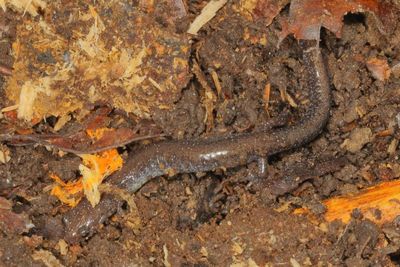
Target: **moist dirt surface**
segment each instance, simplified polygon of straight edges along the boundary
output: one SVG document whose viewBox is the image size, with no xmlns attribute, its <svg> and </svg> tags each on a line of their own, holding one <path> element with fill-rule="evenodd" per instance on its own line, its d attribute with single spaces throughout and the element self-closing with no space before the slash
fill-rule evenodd
<svg viewBox="0 0 400 267">
<path fill-rule="evenodd" d="M 396 220 L 379 227 L 354 210 L 350 223 L 325 222 L 322 217 L 325 210 L 322 200 L 335 196 L 353 194 L 382 181 L 389 181 L 400 177 L 399 147 L 400 101 L 400 67 L 393 68 L 390 77 L 382 82 L 365 65 L 370 58 L 384 59 L 390 67 L 400 64 L 400 24 L 394 20 L 393 32 L 386 35 L 379 30 L 372 14 L 346 14 L 341 39 L 322 28 L 320 45 L 330 80 L 333 98 L 330 120 L 321 135 L 308 145 L 268 158 L 268 175 L 264 178 L 258 178 L 251 174 L 259 167 L 255 164 L 205 173 L 178 174 L 170 177 L 158 177 L 146 184 L 130 199 L 137 207 L 133 207 L 116 195 L 108 201 L 108 194 L 103 194 L 103 214 L 91 217 L 87 214 L 76 214 L 83 220 L 96 217 L 99 222 L 72 242 L 68 241 L 63 215 L 71 209 L 49 194 L 54 181 L 49 178 L 49 173 L 55 173 L 66 181 L 75 179 L 79 174 L 80 157 L 72 154 L 60 155 L 56 150 L 42 146 L 22 146 L 2 145 L 9 151 L 10 161 L 0 164 L 0 193 L 6 204 L 0 205 L 0 209 L 7 210 L 0 218 L 0 261 L 2 266 L 327 266 L 394 266 L 400 263 L 400 222 Z M 260 22 L 249 21 L 228 7 L 219 10 L 216 17 L 200 31 L 191 43 L 191 55 L 188 59 L 193 74 L 170 110 L 154 109 L 150 118 L 168 138 L 175 139 L 230 135 L 243 132 L 260 131 L 267 127 L 290 124 L 300 118 L 307 107 L 307 88 L 303 88 L 301 50 L 296 40 L 289 36 L 279 43 L 280 20 L 289 14 L 286 7 L 267 28 Z M 153 12 L 160 27 L 166 27 L 178 36 L 184 32 L 203 7 L 202 1 L 186 1 L 188 5 L 188 16 L 182 19 L 171 19 L 168 6 L 159 5 Z M 8 25 L 1 35 L 0 52 L 2 64 L 11 66 L 14 60 L 10 53 L 12 43 L 16 37 L 16 27 L 22 16 L 9 10 L 5 13 L 0 10 L 0 26 Z M 29 225 L 24 230 L 6 223 L 7 213 Z M 294 215 L 293 211 L 298 207 L 308 207 L 314 216 Z M 119 150 L 126 156 L 142 144 L 133 144 Z M 3 108 L 10 104 L 1 88 L 0 103 Z M 61 36 L 71 34 L 68 29 L 59 24 Z M 35 126 L 35 130 L 45 129 L 50 120 Z M 266 85 L 270 86 L 269 98 L 266 105 L 265 93 Z M 139 226 L 131 224 L 132 217 L 141 221 Z M 133 6 L 125 8 L 137 8 L 134 1 L 127 1 Z M 216 86 L 214 76 L 217 75 L 220 86 Z M 0 78 L 0 88 L 4 87 L 4 78 Z M 118 201 L 117 205 L 110 207 L 112 201 Z M 125 19 L 115 15 L 116 21 Z M 108 21 L 114 17 L 108 13 Z"/>
</svg>

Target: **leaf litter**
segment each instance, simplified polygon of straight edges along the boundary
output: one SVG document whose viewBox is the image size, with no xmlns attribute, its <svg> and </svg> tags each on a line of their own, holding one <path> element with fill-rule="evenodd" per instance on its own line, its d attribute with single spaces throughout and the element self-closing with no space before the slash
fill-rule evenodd
<svg viewBox="0 0 400 267">
<path fill-rule="evenodd" d="M 292 1 L 290 9 L 289 20 L 287 28 L 283 27 L 283 34 L 294 34 L 297 38 L 312 39 L 319 39 L 319 31 L 321 27 L 325 27 L 332 31 L 340 37 L 343 20 L 343 16 L 349 12 L 370 12 L 383 21 L 387 20 L 388 15 L 382 7 L 384 4 L 378 3 L 375 7 L 373 1 L 344 1 L 349 5 L 340 11 L 336 10 L 331 11 L 331 6 L 327 8 L 325 0 L 318 3 L 314 1 Z M 108 80 L 109 76 L 113 76 L 124 77 L 126 71 L 121 71 L 120 66 L 124 66 L 125 68 L 132 67 L 128 72 L 128 79 L 132 79 L 140 87 L 143 83 L 148 82 L 148 85 L 159 91 L 165 90 L 164 83 L 151 77 L 144 78 L 141 66 L 146 63 L 146 56 L 149 56 L 143 52 L 143 47 L 138 46 L 136 51 L 130 54 L 124 50 L 112 60 L 110 54 L 103 51 L 110 47 L 106 44 L 100 45 L 100 50 L 97 44 L 98 40 L 104 32 L 104 23 L 100 20 L 96 19 L 97 14 L 95 10 L 88 8 L 91 18 L 85 21 L 91 26 L 88 34 L 84 33 L 78 34 L 82 40 L 77 46 L 82 49 L 85 60 L 89 57 L 92 62 L 103 64 L 102 60 L 97 61 L 92 59 L 98 54 L 102 55 L 102 59 L 108 60 L 108 65 L 114 66 L 116 61 L 118 66 L 113 73 L 108 72 L 105 76 L 100 67 L 95 69 L 97 73 L 91 74 L 88 79 L 93 79 L 98 87 L 107 86 L 114 83 Z M 64 66 L 49 72 L 47 67 L 35 71 L 43 71 L 41 75 L 46 71 L 46 75 L 53 74 L 52 79 L 46 79 L 47 76 L 40 76 L 41 82 L 36 81 L 33 83 L 28 83 L 23 92 L 24 87 L 23 85 L 19 96 L 26 94 L 25 98 L 24 97 L 15 98 L 14 103 L 20 103 L 29 104 L 28 109 L 18 107 L 18 116 L 28 121 L 33 121 L 38 118 L 49 116 L 49 114 L 56 116 L 65 116 L 71 112 L 86 108 L 86 105 L 101 102 L 106 102 L 103 97 L 97 95 L 98 88 L 90 88 L 89 96 L 96 95 L 94 102 L 92 98 L 87 101 L 82 101 L 83 104 L 69 108 L 69 107 L 59 113 L 52 113 L 51 109 L 44 111 L 36 107 L 42 97 L 50 97 L 54 94 L 53 90 L 60 84 L 69 80 L 68 76 L 70 72 L 76 72 L 75 66 L 68 65 L 68 67 Z M 258 10 L 267 10 L 272 7 L 273 13 L 278 14 L 284 6 L 276 3 L 279 1 L 240 1 L 242 5 L 240 12 L 246 12 Z M 151 109 L 154 106 L 148 105 L 143 107 L 135 102 L 137 106 L 131 110 L 122 109 L 129 112 L 132 112 L 139 116 L 146 117 L 151 116 Z M 299 18 L 297 12 L 311 2 L 315 4 L 317 15 L 313 14 L 307 18 Z M 250 16 L 253 19 L 265 19 L 267 24 L 271 22 L 274 16 L 270 18 L 255 13 Z M 16 42 L 14 46 L 16 54 L 21 53 L 21 43 Z M 83 62 L 79 74 L 85 73 L 81 70 L 86 66 L 92 66 Z M 380 28 L 383 32 L 391 23 L 380 26 Z M 81 85 L 88 81 L 80 78 L 77 85 Z M 378 77 L 382 77 L 386 81 L 385 72 L 380 72 Z M 72 62 L 70 53 L 66 61 L 68 63 Z M 309 23 L 308 26 L 299 22 L 304 20 Z M 72 68 L 63 73 L 63 67 Z M 53 55 L 53 53 L 48 53 L 42 49 L 43 54 Z M 122 108 L 111 102 L 112 107 Z M 32 102 L 28 96 L 32 96 L 35 98 Z M 30 72 L 26 77 L 31 75 L 38 73 Z M 57 34 L 53 28 L 51 34 Z M 312 9 L 310 5 L 306 10 L 309 11 Z M 334 18 L 325 19 L 325 17 L 333 16 Z M 168 107 L 161 104 L 160 106 L 167 109 Z M 26 88 L 34 88 L 32 92 Z M 125 62 L 122 58 L 129 58 Z M 118 85 L 124 84 L 120 80 Z M 318 37 L 316 34 L 318 29 Z M 118 75 L 111 75 L 116 73 Z"/>
</svg>

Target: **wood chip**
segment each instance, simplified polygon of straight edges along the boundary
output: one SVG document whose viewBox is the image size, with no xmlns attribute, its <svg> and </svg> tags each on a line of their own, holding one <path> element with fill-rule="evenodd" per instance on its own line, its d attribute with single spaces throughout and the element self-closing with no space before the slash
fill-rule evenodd
<svg viewBox="0 0 400 267">
<path fill-rule="evenodd" d="M 391 142 L 387 150 L 388 154 L 392 156 L 395 155 L 397 148 L 399 144 L 399 140 L 395 138 L 391 141 Z"/>
<path fill-rule="evenodd" d="M 11 111 L 18 109 L 19 104 L 18 106 L 18 104 L 10 106 L 9 106 L 2 109 L 1 110 L 2 114 L 3 113 Z"/>
<path fill-rule="evenodd" d="M 343 223 L 347 223 L 350 221 L 353 210 L 358 209 L 362 213 L 364 217 L 379 225 L 391 222 L 397 217 L 400 212 L 400 180 L 392 180 L 394 181 L 384 182 L 378 185 L 369 188 L 357 194 L 353 195 L 335 197 L 324 201 L 323 204 L 326 206 L 327 210 L 324 216 L 325 220 L 329 222 L 336 220 L 342 221 Z M 305 214 L 309 213 L 309 210 L 303 208 L 295 210 L 294 214 Z"/>
<path fill-rule="evenodd" d="M 296 108 L 298 107 L 297 103 L 296 103 L 291 95 L 287 92 L 286 88 L 281 87 L 280 89 L 279 87 L 281 99 L 289 104 L 291 107 Z"/>
<path fill-rule="evenodd" d="M 168 256 L 169 254 L 168 249 L 165 243 L 163 246 L 164 258 L 163 262 L 165 267 L 170 267 L 172 266 L 170 262 L 168 260 Z"/>
<path fill-rule="evenodd" d="M 271 86 L 270 83 L 267 83 L 264 88 L 263 98 L 264 104 L 264 108 L 267 113 L 268 113 L 270 97 Z"/>
<path fill-rule="evenodd" d="M 363 213 L 364 217 L 369 219 L 378 224 L 382 224 L 386 222 L 390 222 L 400 213 L 400 181 L 395 181 L 385 182 L 379 185 L 370 188 L 359 194 L 354 196 L 340 197 L 330 199 L 324 202 L 327 208 L 327 211 L 324 218 L 328 221 L 332 221 L 338 219 L 346 223 L 350 220 L 352 211 L 355 209 L 359 209 Z M 380 216 L 375 215 L 377 210 L 379 210 Z"/>
<path fill-rule="evenodd" d="M 5 146 L 0 145 L 0 163 L 3 163 L 4 164 L 10 161 L 11 157 L 10 156 L 10 150 Z"/>
<path fill-rule="evenodd" d="M 68 123 L 71 119 L 71 116 L 69 115 L 63 115 L 65 116 L 61 116 L 57 121 L 54 127 L 54 131 L 56 131 L 56 132 L 63 128 L 67 122 Z"/>
<path fill-rule="evenodd" d="M 41 249 L 41 250 L 36 251 L 32 254 L 32 258 L 36 261 L 40 261 L 43 262 L 44 265 L 48 267 L 63 267 L 64 265 L 60 263 L 60 261 L 50 252 L 46 250 Z"/>
<path fill-rule="evenodd" d="M 202 10 L 200 15 L 196 17 L 196 18 L 191 24 L 187 32 L 187 33 L 191 34 L 196 35 L 201 28 L 207 23 L 216 15 L 217 11 L 221 9 L 227 2 L 227 0 L 211 0 Z"/>
<path fill-rule="evenodd" d="M 64 239 L 60 239 L 57 245 L 61 255 L 66 256 L 68 252 L 68 245 Z"/>
<path fill-rule="evenodd" d="M 220 97 L 222 93 L 222 86 L 221 86 L 217 72 L 214 70 L 212 70 L 211 73 L 212 78 L 217 91 L 218 96 Z"/>
<path fill-rule="evenodd" d="M 232 251 L 235 256 L 240 255 L 244 252 L 244 250 L 242 246 L 242 245 L 237 242 L 233 242 L 232 249 Z"/>
<path fill-rule="evenodd" d="M 165 90 L 162 86 L 153 79 L 150 77 L 148 77 L 148 79 L 152 85 L 158 89 L 159 91 L 164 92 Z"/>
</svg>

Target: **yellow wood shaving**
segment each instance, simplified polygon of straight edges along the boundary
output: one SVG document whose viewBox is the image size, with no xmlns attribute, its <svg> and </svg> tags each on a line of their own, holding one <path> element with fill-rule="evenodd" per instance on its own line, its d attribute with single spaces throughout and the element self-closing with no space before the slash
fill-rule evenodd
<svg viewBox="0 0 400 267">
<path fill-rule="evenodd" d="M 33 16 L 37 16 L 38 14 L 38 9 L 44 9 L 46 8 L 46 4 L 44 1 L 40 0 L 0 0 L 0 6 L 3 10 L 4 12 L 6 11 L 6 7 L 10 7 L 11 9 L 15 10 L 24 14 L 27 12 L 31 15 Z"/>
</svg>

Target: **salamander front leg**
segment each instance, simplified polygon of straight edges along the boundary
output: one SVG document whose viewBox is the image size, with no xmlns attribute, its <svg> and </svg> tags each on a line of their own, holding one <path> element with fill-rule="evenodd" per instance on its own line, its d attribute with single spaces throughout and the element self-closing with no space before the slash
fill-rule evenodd
<svg viewBox="0 0 400 267">
<path fill-rule="evenodd" d="M 266 157 L 257 157 L 254 161 L 248 164 L 247 173 L 245 180 L 249 181 L 250 183 L 251 184 L 259 180 L 265 179 L 268 175 L 268 158 Z"/>
<path fill-rule="evenodd" d="M 257 159 L 258 171 L 258 178 L 266 178 L 268 174 L 268 161 L 267 157 L 260 157 Z"/>
</svg>

